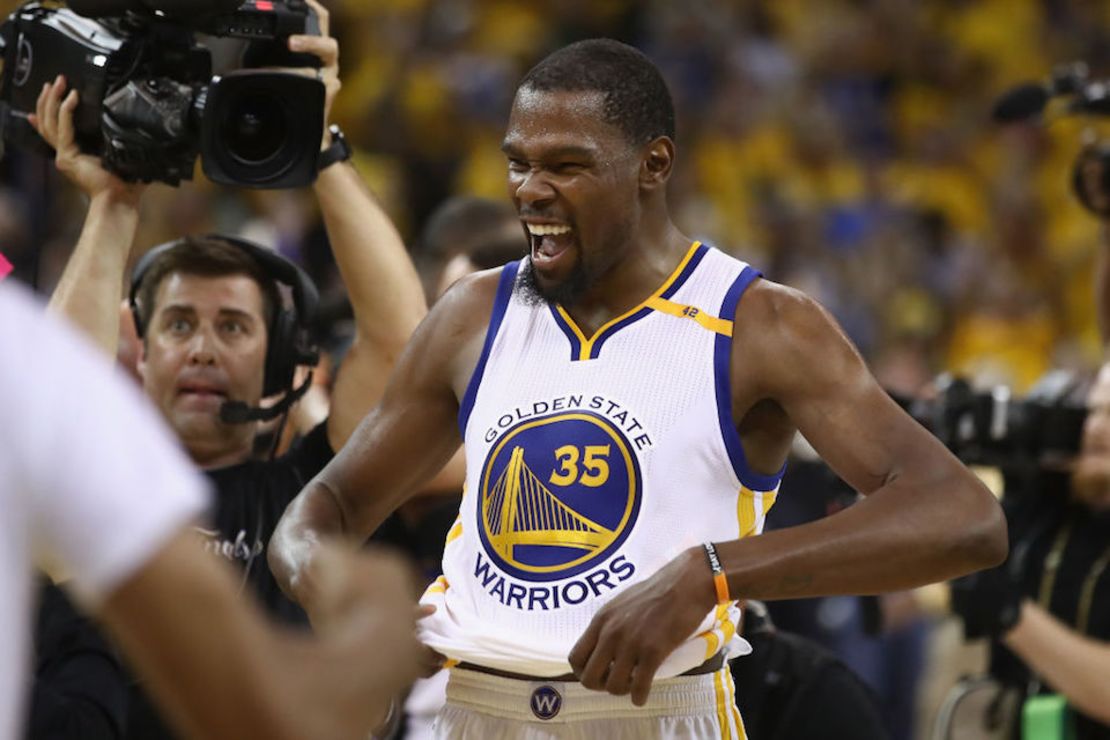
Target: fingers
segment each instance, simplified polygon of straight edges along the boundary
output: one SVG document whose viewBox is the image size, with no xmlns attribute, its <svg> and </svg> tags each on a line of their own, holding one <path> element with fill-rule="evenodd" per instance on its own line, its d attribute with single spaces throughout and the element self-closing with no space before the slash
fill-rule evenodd
<svg viewBox="0 0 1110 740">
<path fill-rule="evenodd" d="M 67 150 L 74 144 L 75 135 L 74 130 L 74 113 L 79 101 L 79 96 L 75 89 L 70 91 L 60 105 L 57 126 L 57 132 L 56 149 Z"/>
<path fill-rule="evenodd" d="M 577 674 L 581 684 L 587 688 L 595 690 L 604 690 L 610 674 L 610 669 L 615 656 L 615 647 L 611 641 L 599 640 L 581 672 Z"/>
<path fill-rule="evenodd" d="M 324 36 L 294 35 L 289 37 L 289 49 L 295 52 L 311 54 L 320 59 L 323 66 L 326 70 L 338 69 L 339 49 L 336 39 Z"/>
<path fill-rule="evenodd" d="M 664 636 L 642 627 L 625 624 L 623 628 L 603 609 L 595 618 L 571 651 L 568 659 L 577 678 L 586 688 L 605 691 L 615 695 L 631 695 L 632 702 L 638 706 L 644 705 L 649 697 L 654 676 L 668 653 L 664 641 Z"/>
<path fill-rule="evenodd" d="M 636 667 L 635 653 L 627 649 L 618 649 L 615 658 L 610 665 L 604 685 L 604 690 L 613 695 L 625 695 L 629 693 L 633 679 L 633 672 Z"/>
<path fill-rule="evenodd" d="M 421 678 L 429 678 L 442 669 L 446 660 L 446 656 L 425 645 L 421 644 L 419 657 L 418 661 L 419 665 L 418 671 Z"/>
<path fill-rule="evenodd" d="M 316 0 L 306 0 L 307 3 L 316 14 L 318 19 L 318 23 L 321 36 L 330 36 L 330 12 Z"/>
<path fill-rule="evenodd" d="M 52 82 L 44 84 L 36 102 L 36 111 L 31 118 L 31 122 L 45 141 L 57 150 L 68 150 L 74 143 L 74 131 L 73 116 L 79 101 L 77 90 L 72 90 L 62 99 L 67 84 L 64 76 L 60 75 Z"/>
<path fill-rule="evenodd" d="M 572 652 L 571 664 L 578 679 L 586 688 L 605 691 L 614 695 L 631 695 L 632 703 L 642 707 L 648 699 L 655 674 L 666 654 L 656 643 L 646 643 L 641 639 L 622 640 L 615 633 L 611 636 L 601 633 L 601 637 L 594 642 L 588 652 L 584 646 L 587 635 L 583 636 Z"/>
<path fill-rule="evenodd" d="M 568 656 L 568 660 L 575 675 L 580 678 L 596 645 L 600 631 L 599 613 L 594 618 L 572 649 Z"/>
<path fill-rule="evenodd" d="M 632 674 L 630 691 L 632 703 L 638 706 L 642 706 L 647 702 L 655 675 L 665 656 L 665 652 L 656 645 L 643 652 L 640 656 Z"/>
<path fill-rule="evenodd" d="M 60 76 L 52 82 L 45 84 L 36 103 L 36 119 L 39 125 L 39 133 L 50 146 L 55 146 L 57 136 L 56 132 L 57 126 L 57 111 L 60 104 L 60 98 L 59 81 L 64 79 Z"/>
</svg>

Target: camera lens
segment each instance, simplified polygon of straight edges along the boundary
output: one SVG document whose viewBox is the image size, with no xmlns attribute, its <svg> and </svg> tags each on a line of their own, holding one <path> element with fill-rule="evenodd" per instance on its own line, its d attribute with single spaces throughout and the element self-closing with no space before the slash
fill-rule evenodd
<svg viewBox="0 0 1110 740">
<path fill-rule="evenodd" d="M 315 179 L 323 126 L 325 87 L 320 80 L 294 73 L 250 69 L 234 71 L 216 79 L 198 95 L 195 107 L 200 116 L 201 132 L 200 148 L 205 174 L 215 182 L 240 186 L 267 188 L 285 188 L 306 186 Z"/>
<path fill-rule="evenodd" d="M 283 103 L 275 96 L 266 91 L 253 91 L 243 95 L 228 108 L 220 130 L 230 155 L 242 165 L 259 165 L 277 156 L 289 140 L 289 120 Z"/>
</svg>

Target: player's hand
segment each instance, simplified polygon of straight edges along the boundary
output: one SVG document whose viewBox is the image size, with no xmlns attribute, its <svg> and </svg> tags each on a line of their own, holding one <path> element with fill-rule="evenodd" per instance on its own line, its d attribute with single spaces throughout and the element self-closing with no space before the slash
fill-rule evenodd
<svg viewBox="0 0 1110 740">
<path fill-rule="evenodd" d="M 421 653 L 419 657 L 419 678 L 429 678 L 442 670 L 447 657 L 426 645 L 421 644 Z M 423 619 L 435 613 L 436 606 L 428 604 L 419 604 L 417 614 L 417 620 Z"/>
<path fill-rule="evenodd" d="M 321 150 L 325 149 L 331 142 L 330 134 L 327 129 L 330 121 L 330 112 L 336 96 L 341 88 L 339 77 L 339 49 L 337 41 L 329 36 L 330 26 L 330 16 L 328 10 L 315 0 L 306 0 L 307 4 L 314 10 L 318 17 L 320 35 L 291 35 L 287 41 L 290 51 L 315 55 L 322 61 L 318 76 L 325 85 L 326 89 L 324 116 L 324 131 Z"/>
<path fill-rule="evenodd" d="M 57 169 L 91 198 L 103 195 L 111 196 L 121 201 L 137 204 L 146 186 L 140 183 L 127 183 L 104 168 L 99 158 L 81 152 L 75 140 L 74 113 L 79 101 L 77 90 L 71 90 L 63 98 L 66 88 L 66 79 L 60 75 L 52 83 L 45 84 L 37 100 L 35 113 L 29 116 L 29 121 L 39 134 L 56 152 L 55 161 Z"/>
<path fill-rule="evenodd" d="M 710 569 L 700 548 L 690 548 L 649 579 L 633 586 L 602 607 L 571 651 L 568 659 L 575 674 L 585 687 L 618 695 L 631 694 L 632 702 L 640 707 L 647 701 L 655 673 L 664 660 L 683 642 L 690 637 L 714 606 L 716 597 Z"/>
</svg>

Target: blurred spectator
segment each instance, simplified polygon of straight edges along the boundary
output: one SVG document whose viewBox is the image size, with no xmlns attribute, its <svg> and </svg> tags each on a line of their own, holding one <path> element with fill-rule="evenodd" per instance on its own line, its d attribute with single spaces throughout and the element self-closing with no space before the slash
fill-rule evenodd
<svg viewBox="0 0 1110 740">
<path fill-rule="evenodd" d="M 498 150 L 515 80 L 549 50 L 587 35 L 607 35 L 639 45 L 663 68 L 679 101 L 680 145 L 693 153 L 673 179 L 674 210 L 685 229 L 760 266 L 774 279 L 795 282 L 823 299 L 871 360 L 899 337 L 909 310 L 931 371 L 951 369 L 1025 390 L 1048 364 L 1091 369 L 1098 363 L 1097 331 L 1090 303 L 1076 298 L 1092 268 L 1096 230 L 1073 201 L 1061 176 L 1080 144 L 1077 122 L 992 128 L 985 117 L 993 98 L 1015 82 L 1045 77 L 1054 64 L 1083 58 L 1096 75 L 1110 73 L 1110 8 L 1091 3 L 991 0 L 977 3 L 834 0 L 817 12 L 800 0 L 773 3 L 653 2 L 563 0 L 525 5 L 497 0 L 390 0 L 373 4 L 336 0 L 330 4 L 344 49 L 345 86 L 333 114 L 357 149 L 355 161 L 407 238 L 452 194 L 503 198 L 504 161 Z M 158 219 L 143 218 L 138 242 L 152 245 L 183 233 L 218 230 L 254 234 L 306 266 L 327 297 L 343 295 L 316 208 L 306 193 L 244 193 L 196 182 L 173 194 L 155 187 Z M 0 249 L 16 264 L 17 274 L 48 289 L 54 284 L 79 227 L 80 205 L 56 189 L 46 167 L 17 151 L 0 171 Z M 38 255 L 26 245 L 51 244 Z"/>
</svg>

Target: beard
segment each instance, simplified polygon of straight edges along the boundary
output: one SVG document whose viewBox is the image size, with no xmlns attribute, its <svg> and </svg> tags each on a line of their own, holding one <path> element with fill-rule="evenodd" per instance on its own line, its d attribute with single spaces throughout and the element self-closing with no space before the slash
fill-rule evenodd
<svg viewBox="0 0 1110 740">
<path fill-rule="evenodd" d="M 572 305 L 579 299 L 591 284 L 590 275 L 582 260 L 577 261 L 571 273 L 566 279 L 555 285 L 544 286 L 538 281 L 530 255 L 526 257 L 518 278 L 521 298 L 529 305 L 551 304 Z"/>
</svg>

